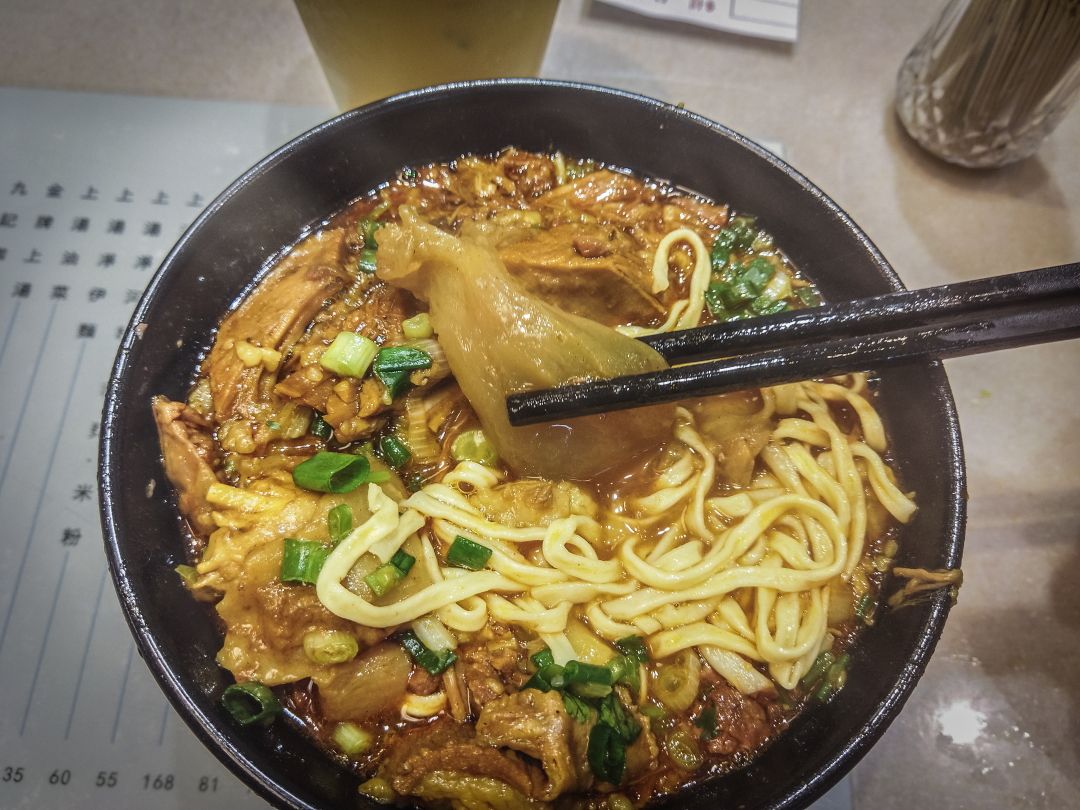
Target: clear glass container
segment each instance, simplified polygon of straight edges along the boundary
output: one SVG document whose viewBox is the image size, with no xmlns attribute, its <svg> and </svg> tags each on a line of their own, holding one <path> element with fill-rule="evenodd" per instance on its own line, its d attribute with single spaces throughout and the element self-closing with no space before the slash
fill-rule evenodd
<svg viewBox="0 0 1080 810">
<path fill-rule="evenodd" d="M 898 73 L 896 111 L 909 134 L 924 148 L 946 161 L 970 167 L 996 167 L 1029 157 L 1061 120 L 1080 89 L 1080 0 L 950 0 L 941 16 L 907 56 Z"/>
</svg>

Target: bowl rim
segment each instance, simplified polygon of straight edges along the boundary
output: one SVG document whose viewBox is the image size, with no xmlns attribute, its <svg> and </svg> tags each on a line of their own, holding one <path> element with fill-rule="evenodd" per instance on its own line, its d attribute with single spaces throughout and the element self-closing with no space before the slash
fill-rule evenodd
<svg viewBox="0 0 1080 810">
<path fill-rule="evenodd" d="M 795 168 L 753 140 L 705 116 L 648 96 L 593 83 L 537 78 L 504 78 L 453 82 L 400 93 L 339 114 L 303 132 L 255 163 L 213 199 L 172 247 L 145 288 L 123 336 L 112 367 L 102 411 L 98 465 L 100 514 L 108 569 L 138 650 L 169 702 L 203 744 L 238 778 L 264 799 L 281 808 L 320 809 L 285 788 L 241 752 L 198 705 L 173 670 L 142 614 L 121 548 L 121 527 L 114 500 L 122 465 L 117 438 L 117 422 L 125 407 L 127 377 L 133 372 L 129 357 L 140 336 L 147 312 L 156 304 L 166 275 L 200 230 L 236 193 L 329 129 L 377 115 L 387 107 L 405 107 L 464 91 L 497 91 L 501 89 L 563 90 L 624 99 L 642 107 L 690 121 L 741 145 L 785 174 L 832 214 L 859 241 L 887 280 L 898 291 L 905 286 L 873 242 L 840 206 Z M 927 617 L 918 633 L 918 641 L 887 694 L 846 743 L 805 782 L 794 787 L 779 800 L 765 807 L 776 810 L 804 807 L 822 795 L 855 766 L 896 717 L 924 671 L 943 630 L 952 602 L 951 594 L 941 590 L 932 596 Z M 952 568 L 959 563 L 963 548 L 966 518 L 966 471 L 957 409 L 941 361 L 915 362 L 926 370 L 927 384 L 939 405 L 947 443 L 948 487 L 945 493 L 945 523 L 941 541 L 946 563 Z M 267 265 L 281 257 L 280 248 L 268 257 Z"/>
</svg>

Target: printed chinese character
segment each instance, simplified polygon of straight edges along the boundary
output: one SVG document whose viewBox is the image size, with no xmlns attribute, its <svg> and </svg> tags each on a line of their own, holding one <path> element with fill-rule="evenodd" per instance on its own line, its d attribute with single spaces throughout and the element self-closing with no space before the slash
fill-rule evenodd
<svg viewBox="0 0 1080 810">
<path fill-rule="evenodd" d="M 204 201 L 202 195 L 194 193 L 191 198 L 186 204 L 187 206 L 192 207 L 201 207 L 204 205 Z"/>
<path fill-rule="evenodd" d="M 11 190 L 10 195 L 15 196 L 27 196 L 27 188 L 24 182 L 20 181 L 16 181 Z"/>
<path fill-rule="evenodd" d="M 125 224 L 124 220 L 115 219 L 109 221 L 107 228 L 107 232 L 111 234 L 116 234 L 118 235 L 123 233 L 125 228 Z"/>
<path fill-rule="evenodd" d="M 73 220 L 71 231 L 85 232 L 89 229 L 90 222 L 89 218 L 83 217 L 78 217 Z"/>
<path fill-rule="evenodd" d="M 143 234 L 145 236 L 155 237 L 161 235 L 162 227 L 160 222 L 152 221 L 144 223 Z"/>
<path fill-rule="evenodd" d="M 97 200 L 99 193 L 97 189 L 92 186 L 88 186 L 86 192 L 79 197 L 84 200 Z"/>
<path fill-rule="evenodd" d="M 0 247 L 0 260 L 2 260 L 6 259 L 7 253 L 7 248 L 5 247 Z"/>
<path fill-rule="evenodd" d="M 69 289 L 67 285 L 54 285 L 51 291 L 50 298 L 54 300 L 66 300 Z"/>
<path fill-rule="evenodd" d="M 135 264 L 134 262 L 135 269 L 144 270 L 151 268 L 153 263 L 152 255 L 141 255 L 136 257 Z"/>
<path fill-rule="evenodd" d="M 35 229 L 49 229 L 53 226 L 54 218 L 50 215 L 39 215 L 36 220 L 34 225 Z"/>
<path fill-rule="evenodd" d="M 99 422 L 95 421 L 91 425 L 89 432 L 88 438 L 92 439 L 96 439 L 99 434 Z"/>
<path fill-rule="evenodd" d="M 73 495 L 72 500 L 77 501 L 87 501 L 91 500 L 92 494 L 92 486 L 88 484 L 79 484 L 75 489 Z"/>
<path fill-rule="evenodd" d="M 69 547 L 73 547 L 77 545 L 81 538 L 81 530 L 77 528 L 64 528 L 62 534 L 61 541 L 62 545 Z"/>
<path fill-rule="evenodd" d="M 0 227 L 5 227 L 12 228 L 16 226 L 18 218 L 17 214 L 10 212 L 0 213 Z"/>
<path fill-rule="evenodd" d="M 105 253 L 100 255 L 97 264 L 98 267 L 112 267 L 115 263 L 116 257 L 116 253 Z"/>
<path fill-rule="evenodd" d="M 159 191 L 155 198 L 151 202 L 152 204 L 161 205 L 168 205 L 168 195 L 163 191 Z"/>
<path fill-rule="evenodd" d="M 58 198 L 62 197 L 63 189 L 61 185 L 54 183 L 49 186 L 47 190 L 47 197 L 52 198 Z"/>
<path fill-rule="evenodd" d="M 33 248 L 30 253 L 23 261 L 24 263 L 35 264 L 40 264 L 42 254 L 38 249 Z"/>
<path fill-rule="evenodd" d="M 118 340 L 122 339 L 124 334 L 125 328 L 124 326 L 117 326 L 115 329 L 114 337 Z"/>
<path fill-rule="evenodd" d="M 71 251 L 63 251 L 60 264 L 68 266 L 74 266 L 78 264 L 79 256 L 77 252 Z"/>
<path fill-rule="evenodd" d="M 96 325 L 88 323 L 80 323 L 78 327 L 78 331 L 77 333 L 79 338 L 91 338 L 95 337 L 96 331 Z"/>
<path fill-rule="evenodd" d="M 96 302 L 106 297 L 106 289 L 99 287 L 92 287 L 88 293 L 88 298 L 89 302 Z"/>
<path fill-rule="evenodd" d="M 116 202 L 125 203 L 131 202 L 133 199 L 133 193 L 129 189 L 125 187 L 119 196 L 116 198 Z"/>
<path fill-rule="evenodd" d="M 17 282 L 14 286 L 12 296 L 18 298 L 29 298 L 32 289 L 32 285 L 27 282 Z"/>
<path fill-rule="evenodd" d="M 139 290 L 130 288 L 125 291 L 124 304 L 133 304 L 138 302 L 140 295 Z"/>
</svg>

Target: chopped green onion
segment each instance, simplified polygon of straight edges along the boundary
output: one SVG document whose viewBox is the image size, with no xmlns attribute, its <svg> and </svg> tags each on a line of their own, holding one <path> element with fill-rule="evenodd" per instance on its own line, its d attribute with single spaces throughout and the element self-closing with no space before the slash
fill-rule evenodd
<svg viewBox="0 0 1080 810">
<path fill-rule="evenodd" d="M 470 461 L 489 466 L 493 466 L 497 459 L 497 453 L 494 446 L 481 429 L 472 429 L 461 433 L 456 437 L 451 446 L 451 457 L 457 461 Z"/>
<path fill-rule="evenodd" d="M 423 668 L 431 674 L 440 674 L 457 660 L 457 656 L 453 651 L 448 649 L 436 652 L 427 648 L 412 631 L 406 631 L 400 635 L 401 643 L 414 662 Z"/>
<path fill-rule="evenodd" d="M 662 707 L 655 704 L 648 704 L 640 709 L 642 715 L 652 720 L 661 720 L 666 716 L 666 712 Z"/>
<path fill-rule="evenodd" d="M 447 554 L 447 564 L 476 571 L 484 568 L 492 553 L 490 549 L 466 537 L 458 535 L 453 542 Z"/>
<path fill-rule="evenodd" d="M 719 293 L 720 297 L 726 308 L 731 309 L 736 309 L 757 297 L 758 293 L 748 285 L 740 280 L 738 280 L 731 284 L 720 289 Z"/>
<path fill-rule="evenodd" d="M 537 668 L 538 670 L 554 664 L 554 659 L 553 654 L 550 649 L 545 647 L 545 648 L 532 655 L 530 659 Z"/>
<path fill-rule="evenodd" d="M 395 469 L 399 469 L 409 462 L 412 456 L 411 452 L 405 443 L 398 437 L 392 434 L 384 434 L 379 441 L 379 447 L 380 453 L 389 465 Z"/>
<path fill-rule="evenodd" d="M 636 659 L 626 655 L 613 656 L 608 662 L 606 668 L 612 673 L 613 683 L 622 684 L 632 688 L 636 694 L 640 689 L 641 684 L 640 675 L 640 664 Z"/>
<path fill-rule="evenodd" d="M 604 723 L 597 723 L 590 733 L 587 751 L 587 758 L 591 769 L 598 780 L 615 785 L 621 784 L 625 775 L 626 757 L 626 744 L 612 727 Z"/>
<path fill-rule="evenodd" d="M 646 663 L 650 660 L 648 651 L 643 637 L 634 635 L 630 635 L 615 642 L 616 648 L 623 654 L 640 663 Z"/>
<path fill-rule="evenodd" d="M 723 298 L 723 294 L 727 288 L 727 284 L 715 283 L 711 283 L 707 288 L 704 294 L 705 302 L 710 312 L 714 318 L 720 321 L 725 320 L 729 314 L 726 308 Z"/>
<path fill-rule="evenodd" d="M 538 670 L 526 684 L 524 688 L 535 688 L 541 691 L 549 691 L 553 689 L 561 689 L 566 686 L 566 682 L 563 667 L 557 664 L 549 664 Z"/>
<path fill-rule="evenodd" d="M 826 680 L 823 679 L 814 691 L 811 698 L 819 702 L 826 702 L 836 693 L 837 689 Z"/>
<path fill-rule="evenodd" d="M 723 271 L 727 265 L 730 259 L 731 249 L 731 245 L 724 244 L 722 240 L 718 238 L 714 243 L 710 253 L 711 266 L 713 271 L 718 273 Z"/>
<path fill-rule="evenodd" d="M 362 249 L 358 257 L 357 271 L 370 275 L 375 273 L 377 269 L 377 255 L 375 249 Z"/>
<path fill-rule="evenodd" d="M 357 788 L 359 794 L 371 799 L 377 803 L 387 805 L 393 804 L 397 800 L 398 796 L 389 781 L 382 777 L 374 777 L 360 784 Z"/>
<path fill-rule="evenodd" d="M 294 583 L 315 584 L 322 568 L 330 553 L 330 549 L 321 543 L 293 538 L 286 538 L 284 541 L 280 577 L 281 582 Z"/>
<path fill-rule="evenodd" d="M 612 687 L 606 684 L 587 682 L 568 684 L 567 688 L 576 695 L 583 698 L 594 699 L 603 698 L 612 694 Z"/>
<path fill-rule="evenodd" d="M 615 681 L 612 671 L 608 667 L 595 665 L 573 660 L 567 663 L 564 669 L 567 683 L 592 683 L 612 685 Z"/>
<path fill-rule="evenodd" d="M 313 417 L 309 428 L 309 432 L 316 437 L 324 441 L 329 441 L 333 435 L 333 428 L 328 424 L 320 413 L 316 412 Z"/>
<path fill-rule="evenodd" d="M 821 305 L 822 301 L 821 296 L 814 287 L 801 287 L 795 290 L 796 297 L 807 307 L 815 307 Z"/>
<path fill-rule="evenodd" d="M 181 579 L 185 587 L 190 588 L 192 587 L 197 578 L 197 570 L 193 566 L 182 564 L 173 568 Z"/>
<path fill-rule="evenodd" d="M 319 362 L 322 367 L 338 375 L 358 378 L 363 377 L 377 355 L 378 346 L 368 338 L 351 331 L 343 331 L 338 333 L 330 345 L 321 356 Z"/>
<path fill-rule="evenodd" d="M 344 663 L 351 660 L 358 654 L 359 648 L 357 640 L 354 636 L 344 631 L 330 630 L 314 630 L 305 634 L 302 641 L 304 653 L 314 664 L 329 665 Z"/>
<path fill-rule="evenodd" d="M 591 714 L 591 708 L 584 700 L 568 692 L 563 691 L 561 695 L 563 701 L 564 707 L 571 718 L 580 723 L 584 724 L 589 721 Z"/>
<path fill-rule="evenodd" d="M 332 739 L 339 749 L 348 756 L 356 756 L 366 753 L 374 745 L 374 736 L 354 722 L 343 722 L 336 725 L 332 735 Z"/>
<path fill-rule="evenodd" d="M 776 269 L 770 261 L 761 256 L 752 260 L 747 268 L 740 276 L 740 280 L 756 293 L 759 294 L 775 273 Z"/>
<path fill-rule="evenodd" d="M 752 251 L 759 252 L 769 250 L 773 247 L 774 239 L 772 235 L 762 229 L 757 235 L 750 247 Z"/>
<path fill-rule="evenodd" d="M 224 690 L 221 700 L 222 704 L 234 720 L 244 727 L 254 724 L 268 724 L 283 710 L 280 703 L 269 688 L 255 680 L 231 685 Z"/>
<path fill-rule="evenodd" d="M 403 577 L 408 574 L 416 561 L 416 558 L 400 548 L 392 557 L 389 563 L 400 571 Z"/>
<path fill-rule="evenodd" d="M 368 214 L 367 219 L 374 220 L 378 220 L 390 209 L 391 205 L 390 201 L 383 199 Z"/>
<path fill-rule="evenodd" d="M 273 420 L 268 420 L 265 425 L 272 431 L 281 431 L 281 425 L 279 421 Z"/>
<path fill-rule="evenodd" d="M 773 300 L 766 295 L 762 295 L 753 301 L 750 306 L 751 311 L 760 316 L 774 315 L 786 311 L 790 308 L 787 302 L 782 300 L 778 301 Z"/>
<path fill-rule="evenodd" d="M 375 232 L 381 227 L 381 223 L 377 222 L 374 218 L 367 217 L 359 221 L 357 228 L 358 234 L 363 239 L 364 247 L 374 251 L 379 247 L 375 237 Z"/>
<path fill-rule="evenodd" d="M 353 527 L 353 513 L 351 507 L 347 504 L 339 504 L 331 509 L 328 513 L 327 517 L 328 533 L 331 540 L 336 543 L 344 539 L 351 531 Z"/>
<path fill-rule="evenodd" d="M 731 219 L 727 227 L 734 233 L 733 247 L 740 250 L 748 250 L 756 238 L 758 233 L 755 225 L 755 218 L 746 216 L 741 216 Z"/>
<path fill-rule="evenodd" d="M 430 315 L 426 312 L 422 312 L 412 317 L 402 321 L 402 330 L 405 337 L 411 339 L 419 339 L 430 338 L 433 334 L 433 329 L 430 320 Z"/>
<path fill-rule="evenodd" d="M 664 740 L 664 749 L 670 759 L 680 768 L 687 771 L 693 771 L 700 767 L 703 759 L 697 741 L 689 731 L 681 728 L 676 730 Z"/>
<path fill-rule="evenodd" d="M 858 601 L 855 606 L 855 614 L 863 623 L 868 624 L 872 623 L 875 604 L 873 595 L 870 593 L 865 593 Z"/>
<path fill-rule="evenodd" d="M 846 682 L 847 676 L 847 672 L 851 659 L 849 654 L 845 653 L 838 657 L 825 675 L 825 681 L 836 690 L 841 689 Z"/>
<path fill-rule="evenodd" d="M 835 659 L 831 652 L 824 650 L 815 660 L 811 667 L 807 672 L 800 680 L 801 685 L 805 687 L 809 687 L 816 683 L 834 663 Z"/>
<path fill-rule="evenodd" d="M 292 474 L 294 482 L 297 486 L 307 490 L 340 494 L 350 492 L 365 483 L 382 483 L 389 479 L 389 473 L 372 471 L 367 458 L 361 455 L 356 455 L 326 451 L 322 451 L 295 467 Z"/>
<path fill-rule="evenodd" d="M 718 735 L 718 719 L 716 707 L 710 702 L 702 711 L 694 722 L 695 726 L 703 731 L 702 738 L 706 740 L 712 740 Z"/>
<path fill-rule="evenodd" d="M 734 248 L 737 235 L 735 231 L 729 227 L 725 227 L 719 231 L 714 241 L 713 250 L 723 249 L 729 252 Z"/>
<path fill-rule="evenodd" d="M 377 596 L 381 597 L 387 593 L 407 575 L 415 563 L 415 558 L 400 548 L 394 555 L 389 562 L 380 566 L 370 574 L 365 577 L 365 582 Z"/>
<path fill-rule="evenodd" d="M 430 368 L 433 362 L 431 356 L 422 350 L 411 346 L 393 346 L 380 349 L 372 365 L 373 373 L 384 384 L 390 401 L 409 388 L 409 375 L 414 371 Z"/>
</svg>

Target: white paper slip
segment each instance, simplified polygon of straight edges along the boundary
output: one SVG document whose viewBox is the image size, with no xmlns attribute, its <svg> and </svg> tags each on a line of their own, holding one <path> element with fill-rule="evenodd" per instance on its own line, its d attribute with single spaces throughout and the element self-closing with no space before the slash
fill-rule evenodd
<svg viewBox="0 0 1080 810">
<path fill-rule="evenodd" d="M 605 3 L 655 18 L 672 20 L 735 33 L 782 41 L 792 42 L 797 41 L 799 0 L 600 0 Z"/>
<path fill-rule="evenodd" d="M 0 395 L 0 676 L 4 697 L 0 714 L 0 810 L 141 809 L 253 810 L 267 806 L 221 765 L 174 713 L 138 655 L 106 572 L 97 506 L 96 463 L 101 402 L 119 338 L 146 283 L 181 232 L 230 181 L 282 142 L 333 114 L 327 109 L 0 89 Z M 846 779 L 824 799 L 818 810 L 850 810 L 850 790 Z"/>
</svg>

